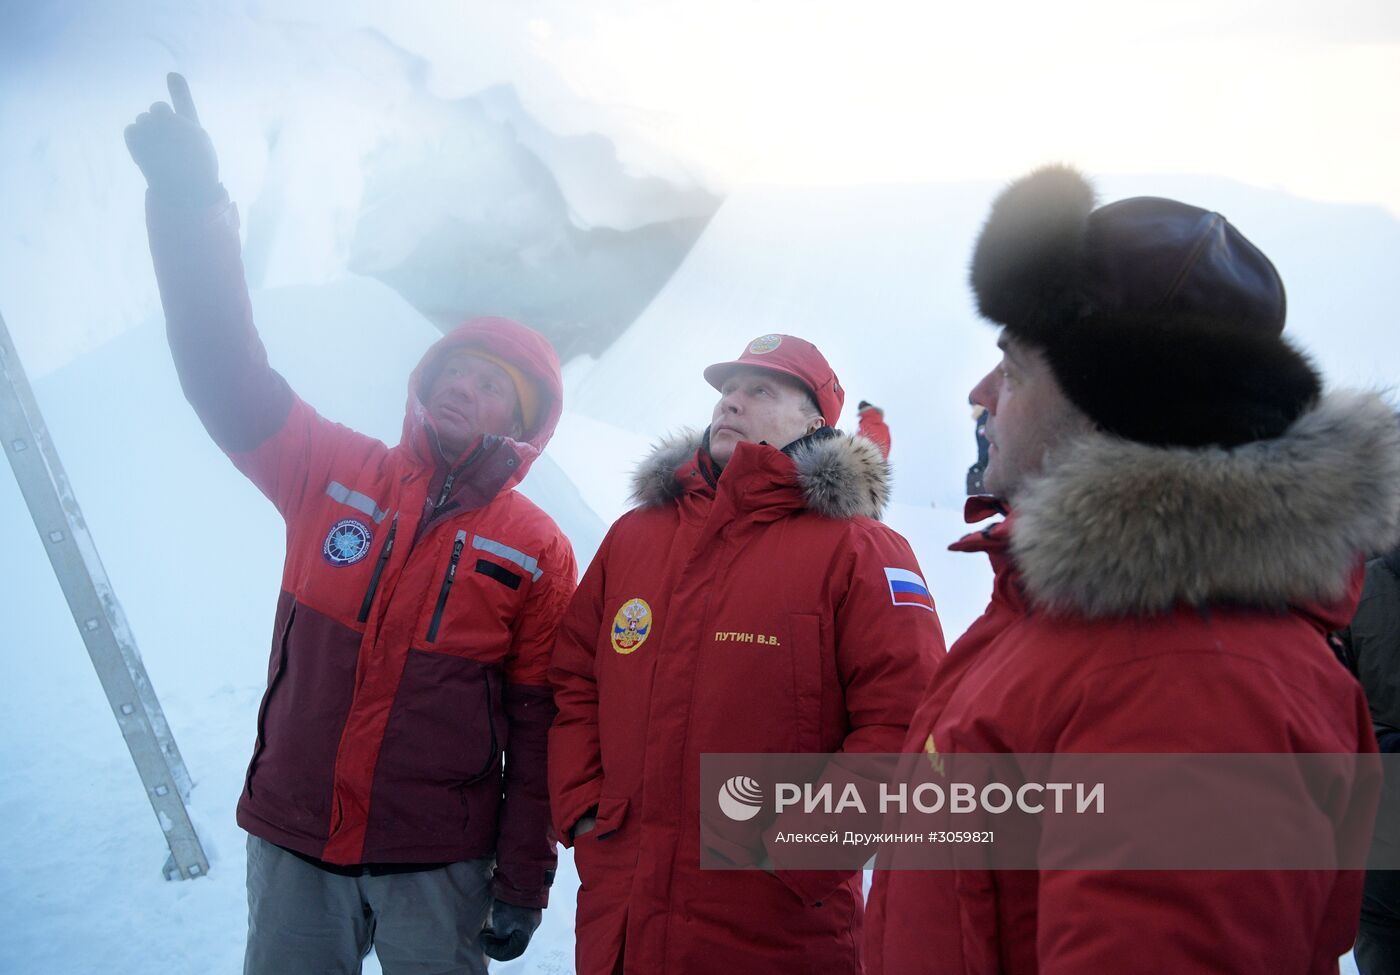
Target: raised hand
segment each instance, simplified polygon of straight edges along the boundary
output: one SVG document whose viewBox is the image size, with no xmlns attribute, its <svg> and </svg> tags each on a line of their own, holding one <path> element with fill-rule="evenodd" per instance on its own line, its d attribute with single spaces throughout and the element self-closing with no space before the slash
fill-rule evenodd
<svg viewBox="0 0 1400 975">
<path fill-rule="evenodd" d="M 157 102 L 125 129 L 125 140 L 133 159 L 141 170 L 152 192 L 168 202 L 186 206 L 206 206 L 218 201 L 223 194 L 218 179 L 217 157 L 212 142 L 200 123 L 186 80 L 179 73 L 169 73 L 167 80 L 171 103 Z"/>
</svg>

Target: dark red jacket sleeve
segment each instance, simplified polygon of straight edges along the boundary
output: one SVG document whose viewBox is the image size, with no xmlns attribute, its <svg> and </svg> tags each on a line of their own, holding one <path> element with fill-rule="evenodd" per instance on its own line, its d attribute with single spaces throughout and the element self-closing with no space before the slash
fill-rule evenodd
<svg viewBox="0 0 1400 975">
<path fill-rule="evenodd" d="M 601 623 L 606 560 L 609 544 L 606 538 L 584 576 L 560 626 L 553 652 L 550 673 L 559 712 L 550 733 L 550 796 L 554 823 L 564 846 L 572 846 L 571 829 L 582 815 L 600 802 L 602 775 L 597 686 L 594 667 L 594 653 Z"/>
<path fill-rule="evenodd" d="M 326 419 L 297 397 L 282 376 L 272 369 L 255 327 L 240 252 L 237 208 L 227 200 L 206 209 L 172 206 L 147 193 L 147 222 L 151 249 L 165 316 L 169 344 L 183 392 L 214 441 L 278 508 L 284 517 L 291 518 L 313 482 L 319 489 L 336 456 L 348 450 L 368 455 L 385 449 L 379 442 Z"/>
<path fill-rule="evenodd" d="M 265 349 L 255 330 L 240 252 L 239 223 L 236 207 L 226 200 L 210 208 L 187 208 L 170 205 L 147 193 L 147 225 L 157 280 L 166 318 L 168 340 L 184 394 L 217 444 L 227 452 L 245 452 L 259 445 L 281 427 L 291 409 L 294 396 L 284 379 L 268 365 Z"/>
<path fill-rule="evenodd" d="M 546 907 L 557 861 L 556 838 L 551 827 L 547 772 L 548 733 L 556 711 L 547 675 L 549 659 L 559 621 L 574 591 L 578 571 L 571 548 L 561 534 L 553 548 L 539 561 L 544 573 L 526 601 L 507 663 L 503 706 L 509 729 L 505 758 L 505 782 L 498 831 L 493 895 L 502 901 L 524 907 Z"/>
</svg>

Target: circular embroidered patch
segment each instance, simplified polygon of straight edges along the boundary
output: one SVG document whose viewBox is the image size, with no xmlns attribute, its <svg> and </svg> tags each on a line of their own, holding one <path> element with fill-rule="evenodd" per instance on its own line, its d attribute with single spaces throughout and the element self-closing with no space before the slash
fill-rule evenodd
<svg viewBox="0 0 1400 975">
<path fill-rule="evenodd" d="M 617 653 L 627 655 L 639 648 L 648 638 L 653 622 L 651 609 L 646 601 L 640 598 L 632 598 L 625 602 L 615 615 L 611 635 L 611 644 Z"/>
<path fill-rule="evenodd" d="M 782 337 L 777 334 L 767 334 L 756 339 L 751 342 L 748 348 L 749 354 L 760 355 L 770 353 L 779 347 L 782 341 Z"/>
<path fill-rule="evenodd" d="M 326 561 L 334 566 L 348 566 L 359 562 L 368 554 L 373 536 L 371 528 L 359 519 L 348 518 L 336 522 L 329 531 L 324 541 L 322 554 Z"/>
</svg>

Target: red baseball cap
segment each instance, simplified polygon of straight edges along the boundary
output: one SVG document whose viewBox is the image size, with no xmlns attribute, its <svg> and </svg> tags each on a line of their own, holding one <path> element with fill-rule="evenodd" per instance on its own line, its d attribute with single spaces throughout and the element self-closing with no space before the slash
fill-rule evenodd
<svg viewBox="0 0 1400 975">
<path fill-rule="evenodd" d="M 780 373 L 798 380 L 811 392 L 827 425 L 834 427 L 839 420 L 844 401 L 844 390 L 832 368 L 820 351 L 810 342 L 790 335 L 771 333 L 754 339 L 736 360 L 711 365 L 704 370 L 704 378 L 718 391 L 731 373 L 741 368 L 752 367 Z"/>
</svg>

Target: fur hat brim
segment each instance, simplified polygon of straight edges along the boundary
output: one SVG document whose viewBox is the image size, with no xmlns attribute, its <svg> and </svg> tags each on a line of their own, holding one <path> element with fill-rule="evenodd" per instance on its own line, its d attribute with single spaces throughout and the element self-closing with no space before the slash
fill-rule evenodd
<svg viewBox="0 0 1400 975">
<path fill-rule="evenodd" d="M 1065 165 L 1044 166 L 1007 187 L 996 199 L 976 243 L 969 278 L 982 316 L 1014 330 L 1029 340 L 1043 342 L 1045 333 L 1058 327 L 1065 319 L 1075 317 L 1085 304 L 1082 280 L 1087 221 L 1096 204 L 1094 189 L 1080 173 Z"/>
<path fill-rule="evenodd" d="M 1284 304 L 1282 283 L 1268 259 L 1221 216 L 1177 201 L 1140 197 L 1096 209 L 1093 186 L 1072 167 L 1044 166 L 1008 187 L 996 199 L 975 248 L 969 277 L 982 315 L 1044 352 L 1067 398 L 1104 430 L 1143 443 L 1190 446 L 1230 446 L 1280 435 L 1319 396 L 1322 382 L 1308 360 L 1281 338 Z"/>
</svg>

